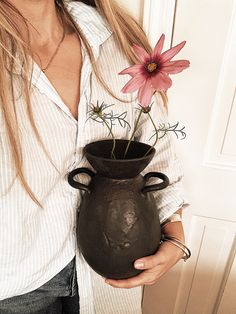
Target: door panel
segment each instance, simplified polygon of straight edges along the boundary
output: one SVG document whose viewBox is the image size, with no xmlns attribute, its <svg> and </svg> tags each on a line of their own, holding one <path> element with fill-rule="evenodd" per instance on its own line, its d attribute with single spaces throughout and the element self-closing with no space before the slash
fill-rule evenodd
<svg viewBox="0 0 236 314">
<path fill-rule="evenodd" d="M 189 242 L 191 246 L 193 254 L 190 262 L 186 264 L 183 270 L 178 291 L 174 313 L 187 313 L 191 314 L 208 313 L 216 313 L 221 295 L 228 283 L 228 277 L 230 273 L 232 265 L 232 259 L 235 255 L 235 227 L 235 223 L 209 218 L 205 218 L 197 216 L 192 217 L 191 230 L 189 233 Z"/>
</svg>

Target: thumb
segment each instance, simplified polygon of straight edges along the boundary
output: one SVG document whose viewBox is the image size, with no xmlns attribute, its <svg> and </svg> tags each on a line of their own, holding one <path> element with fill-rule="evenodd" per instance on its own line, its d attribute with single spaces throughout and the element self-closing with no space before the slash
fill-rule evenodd
<svg viewBox="0 0 236 314">
<path fill-rule="evenodd" d="M 155 267 L 159 264 L 160 264 L 162 259 L 160 254 L 157 252 L 156 254 L 149 256 L 141 258 L 135 261 L 134 266 L 137 269 L 150 269 Z"/>
</svg>

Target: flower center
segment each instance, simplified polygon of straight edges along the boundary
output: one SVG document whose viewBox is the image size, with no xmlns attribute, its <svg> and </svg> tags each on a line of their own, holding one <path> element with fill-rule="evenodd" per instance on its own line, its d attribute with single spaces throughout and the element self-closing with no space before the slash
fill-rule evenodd
<svg viewBox="0 0 236 314">
<path fill-rule="evenodd" d="M 142 107 L 142 109 L 141 109 L 143 113 L 147 114 L 148 113 L 150 112 L 151 108 L 151 106 L 147 106 L 149 107 Z"/>
<path fill-rule="evenodd" d="M 94 106 L 93 108 L 93 112 L 99 114 L 102 110 L 102 108 L 101 107 L 97 105 L 98 106 Z"/>
<path fill-rule="evenodd" d="M 158 64 L 155 62 L 149 62 L 151 63 L 147 64 L 147 71 L 150 73 L 154 72 L 158 67 Z"/>
</svg>

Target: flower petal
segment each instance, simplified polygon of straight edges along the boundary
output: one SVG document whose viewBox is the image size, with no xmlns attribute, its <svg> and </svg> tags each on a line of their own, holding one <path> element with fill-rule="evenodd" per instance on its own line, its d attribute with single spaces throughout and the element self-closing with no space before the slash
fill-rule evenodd
<svg viewBox="0 0 236 314">
<path fill-rule="evenodd" d="M 147 60 L 150 59 L 150 56 L 145 49 L 135 44 L 132 47 L 134 51 L 134 52 L 137 56 L 139 60 L 143 63 L 146 63 Z"/>
<path fill-rule="evenodd" d="M 155 76 L 151 77 L 151 83 L 153 88 L 157 91 L 163 90 L 165 91 L 169 88 L 170 88 L 172 84 L 172 80 L 164 73 L 160 72 Z"/>
<path fill-rule="evenodd" d="M 157 43 L 154 49 L 152 56 L 154 60 L 159 57 L 162 51 L 164 43 L 165 38 L 165 34 L 162 34 Z"/>
<path fill-rule="evenodd" d="M 139 64 L 136 64 L 136 65 L 129 67 L 123 70 L 119 73 L 117 74 L 121 75 L 128 74 L 132 76 L 132 77 L 135 76 L 135 75 L 143 72 L 143 67 L 144 69 L 143 65 Z"/>
<path fill-rule="evenodd" d="M 150 105 L 152 97 L 155 91 L 151 85 L 150 80 L 151 79 L 147 79 L 144 85 L 139 89 L 138 94 L 138 100 L 141 106 L 144 107 L 148 107 Z"/>
<path fill-rule="evenodd" d="M 168 74 L 175 74 L 180 72 L 189 67 L 190 63 L 188 60 L 178 60 L 176 61 L 168 61 L 163 64 L 162 67 L 161 71 Z"/>
<path fill-rule="evenodd" d="M 179 44 L 169 49 L 163 53 L 161 55 L 161 61 L 164 62 L 171 60 L 184 46 L 186 42 L 187 41 L 184 41 Z"/>
<path fill-rule="evenodd" d="M 145 83 L 146 79 L 145 75 L 137 75 L 133 77 L 126 83 L 126 85 L 122 88 L 121 92 L 126 93 L 131 93 L 139 89 Z"/>
</svg>

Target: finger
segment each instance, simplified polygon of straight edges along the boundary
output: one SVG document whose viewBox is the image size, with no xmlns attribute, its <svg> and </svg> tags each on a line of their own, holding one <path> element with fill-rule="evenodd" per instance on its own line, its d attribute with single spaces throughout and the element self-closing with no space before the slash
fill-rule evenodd
<svg viewBox="0 0 236 314">
<path fill-rule="evenodd" d="M 162 252 L 158 252 L 153 255 L 141 258 L 135 261 L 134 266 L 137 269 L 151 269 L 163 263 L 164 263 L 164 254 L 163 256 Z"/>
<path fill-rule="evenodd" d="M 140 274 L 131 278 L 127 279 L 120 280 L 106 279 L 105 282 L 115 288 L 125 288 L 127 289 L 145 285 L 148 284 L 154 283 L 155 277 L 154 279 L 154 275 L 144 271 Z"/>
</svg>

